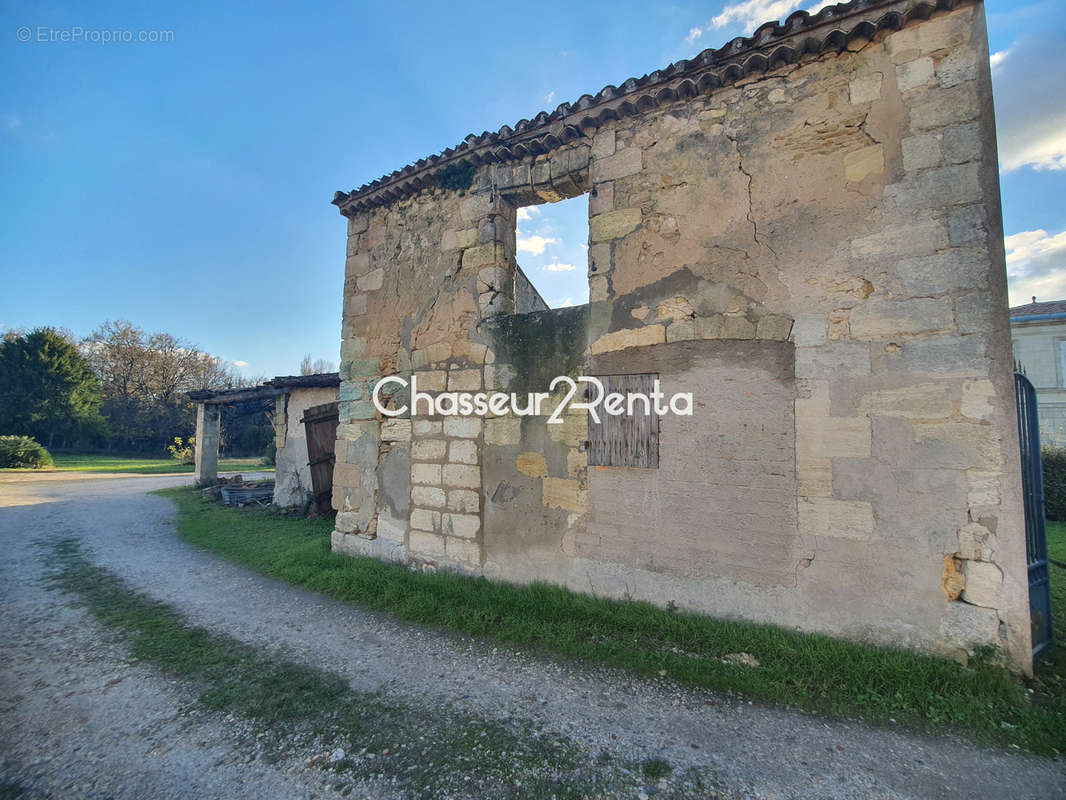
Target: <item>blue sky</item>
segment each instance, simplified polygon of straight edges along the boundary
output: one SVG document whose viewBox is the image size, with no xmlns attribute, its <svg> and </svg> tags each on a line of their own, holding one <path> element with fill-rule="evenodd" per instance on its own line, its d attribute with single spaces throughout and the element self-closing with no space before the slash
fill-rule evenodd
<svg viewBox="0 0 1066 800">
<path fill-rule="evenodd" d="M 519 208 L 516 241 L 518 262 L 550 307 L 555 308 L 587 303 L 589 299 L 587 266 L 588 210 L 588 196 L 581 196 L 553 203 Z"/>
<path fill-rule="evenodd" d="M 460 142 L 467 133 L 493 129 L 696 53 L 808 4 L 785 0 L 753 0 L 736 4 L 612 2 L 519 4 L 277 3 L 64 3 L 2 2 L 0 10 L 0 181 L 0 327 L 66 326 L 81 336 L 106 319 L 125 318 L 149 330 L 168 330 L 240 365 L 248 375 L 296 372 L 302 354 L 337 360 L 346 226 L 329 201 L 336 189 L 348 190 L 418 158 Z M 993 2 L 986 3 L 994 62 L 1005 221 L 1013 299 L 1066 299 L 1066 2 Z M 518 253 L 551 305 L 584 301 L 583 205 L 545 206 L 519 225 L 521 234 L 553 241 Z M 86 31 L 144 31 L 158 42 L 60 41 Z M 24 25 L 32 40 L 18 41 Z"/>
</svg>

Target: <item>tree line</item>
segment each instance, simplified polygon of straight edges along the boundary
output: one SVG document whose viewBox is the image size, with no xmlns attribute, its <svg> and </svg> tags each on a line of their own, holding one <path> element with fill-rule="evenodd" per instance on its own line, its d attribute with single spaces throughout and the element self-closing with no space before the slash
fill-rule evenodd
<svg viewBox="0 0 1066 800">
<path fill-rule="evenodd" d="M 232 365 L 169 333 L 148 333 L 126 321 L 107 321 L 82 340 L 60 328 L 43 327 L 30 331 L 7 331 L 0 340 L 0 434 L 30 435 L 50 449 L 105 449 L 117 452 L 162 454 L 175 436 L 189 437 L 195 430 L 195 406 L 188 398 L 189 391 L 237 388 L 259 384 L 264 378 L 244 378 Z M 223 414 L 223 448 L 232 455 L 260 455 L 272 441 L 268 407 L 257 405 L 253 407 L 227 407 Z"/>
</svg>

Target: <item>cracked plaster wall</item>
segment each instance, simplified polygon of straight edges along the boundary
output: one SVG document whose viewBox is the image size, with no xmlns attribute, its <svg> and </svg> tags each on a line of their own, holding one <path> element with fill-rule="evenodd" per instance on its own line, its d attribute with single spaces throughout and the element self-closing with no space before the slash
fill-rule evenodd
<svg viewBox="0 0 1066 800">
<path fill-rule="evenodd" d="M 312 483 L 307 449 L 306 430 L 301 420 L 305 411 L 310 407 L 335 401 L 337 397 L 337 388 L 294 388 L 288 393 L 277 398 L 275 405 L 274 421 L 276 454 L 275 459 L 275 480 L 274 503 L 282 507 L 301 506 L 312 496 Z"/>
</svg>

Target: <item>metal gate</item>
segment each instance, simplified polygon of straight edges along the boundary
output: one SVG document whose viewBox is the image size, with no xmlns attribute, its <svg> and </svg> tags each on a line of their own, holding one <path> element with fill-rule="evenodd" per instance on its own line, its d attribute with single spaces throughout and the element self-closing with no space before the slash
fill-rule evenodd
<svg viewBox="0 0 1066 800">
<path fill-rule="evenodd" d="M 1030 608 L 1034 662 L 1053 640 L 1046 540 L 1044 498 L 1036 393 L 1032 384 L 1023 374 L 1015 372 L 1015 381 L 1021 454 Z"/>
<path fill-rule="evenodd" d="M 335 455 L 336 433 L 339 420 L 338 401 L 306 408 L 302 421 L 305 426 L 306 438 L 313 494 L 313 509 L 315 513 L 322 515 L 330 513 Z"/>
</svg>

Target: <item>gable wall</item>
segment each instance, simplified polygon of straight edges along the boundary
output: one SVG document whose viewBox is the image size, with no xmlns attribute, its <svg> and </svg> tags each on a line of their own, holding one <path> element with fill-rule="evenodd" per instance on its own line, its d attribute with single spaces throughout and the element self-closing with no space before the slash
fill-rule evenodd
<svg viewBox="0 0 1066 800">
<path fill-rule="evenodd" d="M 983 8 L 969 4 L 833 53 L 746 78 L 735 85 L 609 123 L 544 157 L 479 167 L 468 190 L 430 190 L 350 217 L 342 351 L 342 412 L 336 473 L 337 549 L 524 581 L 544 578 L 588 591 L 961 655 L 978 644 L 998 644 L 1017 669 L 1028 670 L 1027 590 L 994 130 Z M 659 372 L 667 391 L 694 391 L 696 415 L 663 418 L 659 469 L 592 468 L 583 453 L 588 427 L 582 412 L 552 427 L 541 418 L 387 420 L 375 413 L 368 392 L 380 376 L 415 373 L 421 389 L 544 391 L 552 376 Z M 514 316 L 515 211 L 519 204 L 580 194 L 590 190 L 589 307 Z"/>
</svg>

